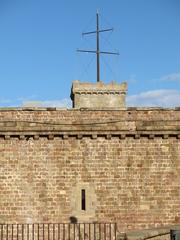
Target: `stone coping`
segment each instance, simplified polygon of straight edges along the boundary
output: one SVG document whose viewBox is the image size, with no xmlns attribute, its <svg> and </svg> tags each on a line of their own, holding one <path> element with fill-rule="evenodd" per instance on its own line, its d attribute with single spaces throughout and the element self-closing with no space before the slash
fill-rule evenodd
<svg viewBox="0 0 180 240">
<path fill-rule="evenodd" d="M 0 107 L 0 111 L 180 111 L 180 107 L 169 108 L 155 107 L 135 107 L 117 108 L 101 108 L 103 109 L 97 108 L 67 108 L 49 107 Z"/>
<path fill-rule="evenodd" d="M 78 80 L 74 80 L 72 84 L 72 92 L 74 93 L 84 91 L 103 91 L 125 91 L 126 93 L 127 89 L 127 82 L 123 81 L 125 82 L 118 83 L 115 81 L 113 81 L 109 83 L 105 83 L 101 81 L 99 82 L 89 83 L 91 82 L 82 82 Z"/>
<path fill-rule="evenodd" d="M 120 240 L 143 240 L 158 237 L 165 235 L 166 235 L 170 234 L 170 230 L 180 230 L 180 225 L 173 225 L 169 226 L 166 226 L 161 228 L 157 228 L 144 230 L 131 231 L 124 233 L 119 233 L 117 239 Z"/>
</svg>

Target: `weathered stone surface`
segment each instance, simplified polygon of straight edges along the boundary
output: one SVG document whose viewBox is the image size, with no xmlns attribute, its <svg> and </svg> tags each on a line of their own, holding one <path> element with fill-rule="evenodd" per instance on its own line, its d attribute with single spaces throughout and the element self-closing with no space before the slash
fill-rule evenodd
<svg viewBox="0 0 180 240">
<path fill-rule="evenodd" d="M 125 82 L 119 84 L 115 82 L 112 82 L 108 84 L 102 83 L 104 82 L 89 83 L 81 82 L 77 80 L 73 81 L 71 93 L 71 98 L 73 102 L 73 107 L 76 108 L 124 108 L 125 106 L 125 98 L 127 90 L 127 83 Z"/>
<path fill-rule="evenodd" d="M 118 222 L 118 231 L 127 231 L 131 229 L 142 229 L 180 223 L 180 139 L 176 136 L 180 136 L 180 110 L 170 109 L 144 109 L 104 110 L 82 110 L 30 109 L 12 109 L 0 110 L 0 222 L 6 223 L 41 222 L 67 222 L 73 214 L 80 221 L 89 221 Z M 87 212 L 81 212 L 79 199 L 82 188 L 86 190 L 88 199 Z"/>
<path fill-rule="evenodd" d="M 34 135 L 36 134 L 41 136 L 48 135 L 66 136 L 71 135 L 69 136 L 80 135 L 77 137 L 82 137 L 85 135 L 113 135 L 119 136 L 123 138 L 125 134 L 128 136 L 132 135 L 136 138 L 147 135 L 149 138 L 153 138 L 157 136 L 161 136 L 165 139 L 173 135 L 179 138 L 180 132 L 180 111 L 166 109 L 139 109 L 109 110 L 85 109 L 87 110 L 65 110 L 33 109 L 31 107 L 31 111 L 24 109 L 17 109 L 2 111 L 0 111 L 0 135 L 7 135 L 7 137 L 18 135 Z"/>
</svg>

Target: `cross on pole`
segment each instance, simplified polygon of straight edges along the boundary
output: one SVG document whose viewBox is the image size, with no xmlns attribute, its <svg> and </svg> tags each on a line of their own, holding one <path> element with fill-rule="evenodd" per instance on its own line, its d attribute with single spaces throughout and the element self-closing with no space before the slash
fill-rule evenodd
<svg viewBox="0 0 180 240">
<path fill-rule="evenodd" d="M 83 50 L 77 49 L 78 52 L 94 53 L 96 54 L 97 64 L 97 82 L 101 81 L 100 80 L 100 54 L 106 54 L 119 55 L 119 53 L 118 52 L 114 52 L 100 51 L 99 37 L 99 33 L 111 31 L 113 31 L 113 28 L 107 29 L 105 29 L 99 30 L 99 14 L 97 11 L 96 16 L 96 31 L 86 32 L 82 33 L 82 35 L 96 34 L 96 51 L 94 50 Z"/>
</svg>

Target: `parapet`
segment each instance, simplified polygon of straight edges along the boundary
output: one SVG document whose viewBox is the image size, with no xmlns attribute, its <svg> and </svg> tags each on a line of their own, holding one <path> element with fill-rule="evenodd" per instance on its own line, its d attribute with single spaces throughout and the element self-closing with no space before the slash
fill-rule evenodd
<svg viewBox="0 0 180 240">
<path fill-rule="evenodd" d="M 100 109 L 109 108 L 125 108 L 125 98 L 127 90 L 127 84 L 128 83 L 124 82 L 120 84 L 113 81 L 112 82 L 107 84 L 102 82 L 102 81 L 94 83 L 81 82 L 77 80 L 73 82 L 71 92 L 71 98 L 73 102 L 73 108 L 96 108 Z"/>
</svg>

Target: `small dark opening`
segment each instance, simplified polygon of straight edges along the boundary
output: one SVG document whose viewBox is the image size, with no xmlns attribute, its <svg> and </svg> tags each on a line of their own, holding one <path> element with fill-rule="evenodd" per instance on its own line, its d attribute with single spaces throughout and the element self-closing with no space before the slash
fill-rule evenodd
<svg viewBox="0 0 180 240">
<path fill-rule="evenodd" d="M 85 194 L 85 189 L 82 189 L 81 192 L 81 210 L 85 210 L 84 211 L 86 210 L 86 194 L 85 196 L 86 192 Z"/>
<path fill-rule="evenodd" d="M 71 216 L 69 219 L 70 219 L 70 223 L 76 224 L 78 221 L 78 220 L 75 216 Z"/>
</svg>

